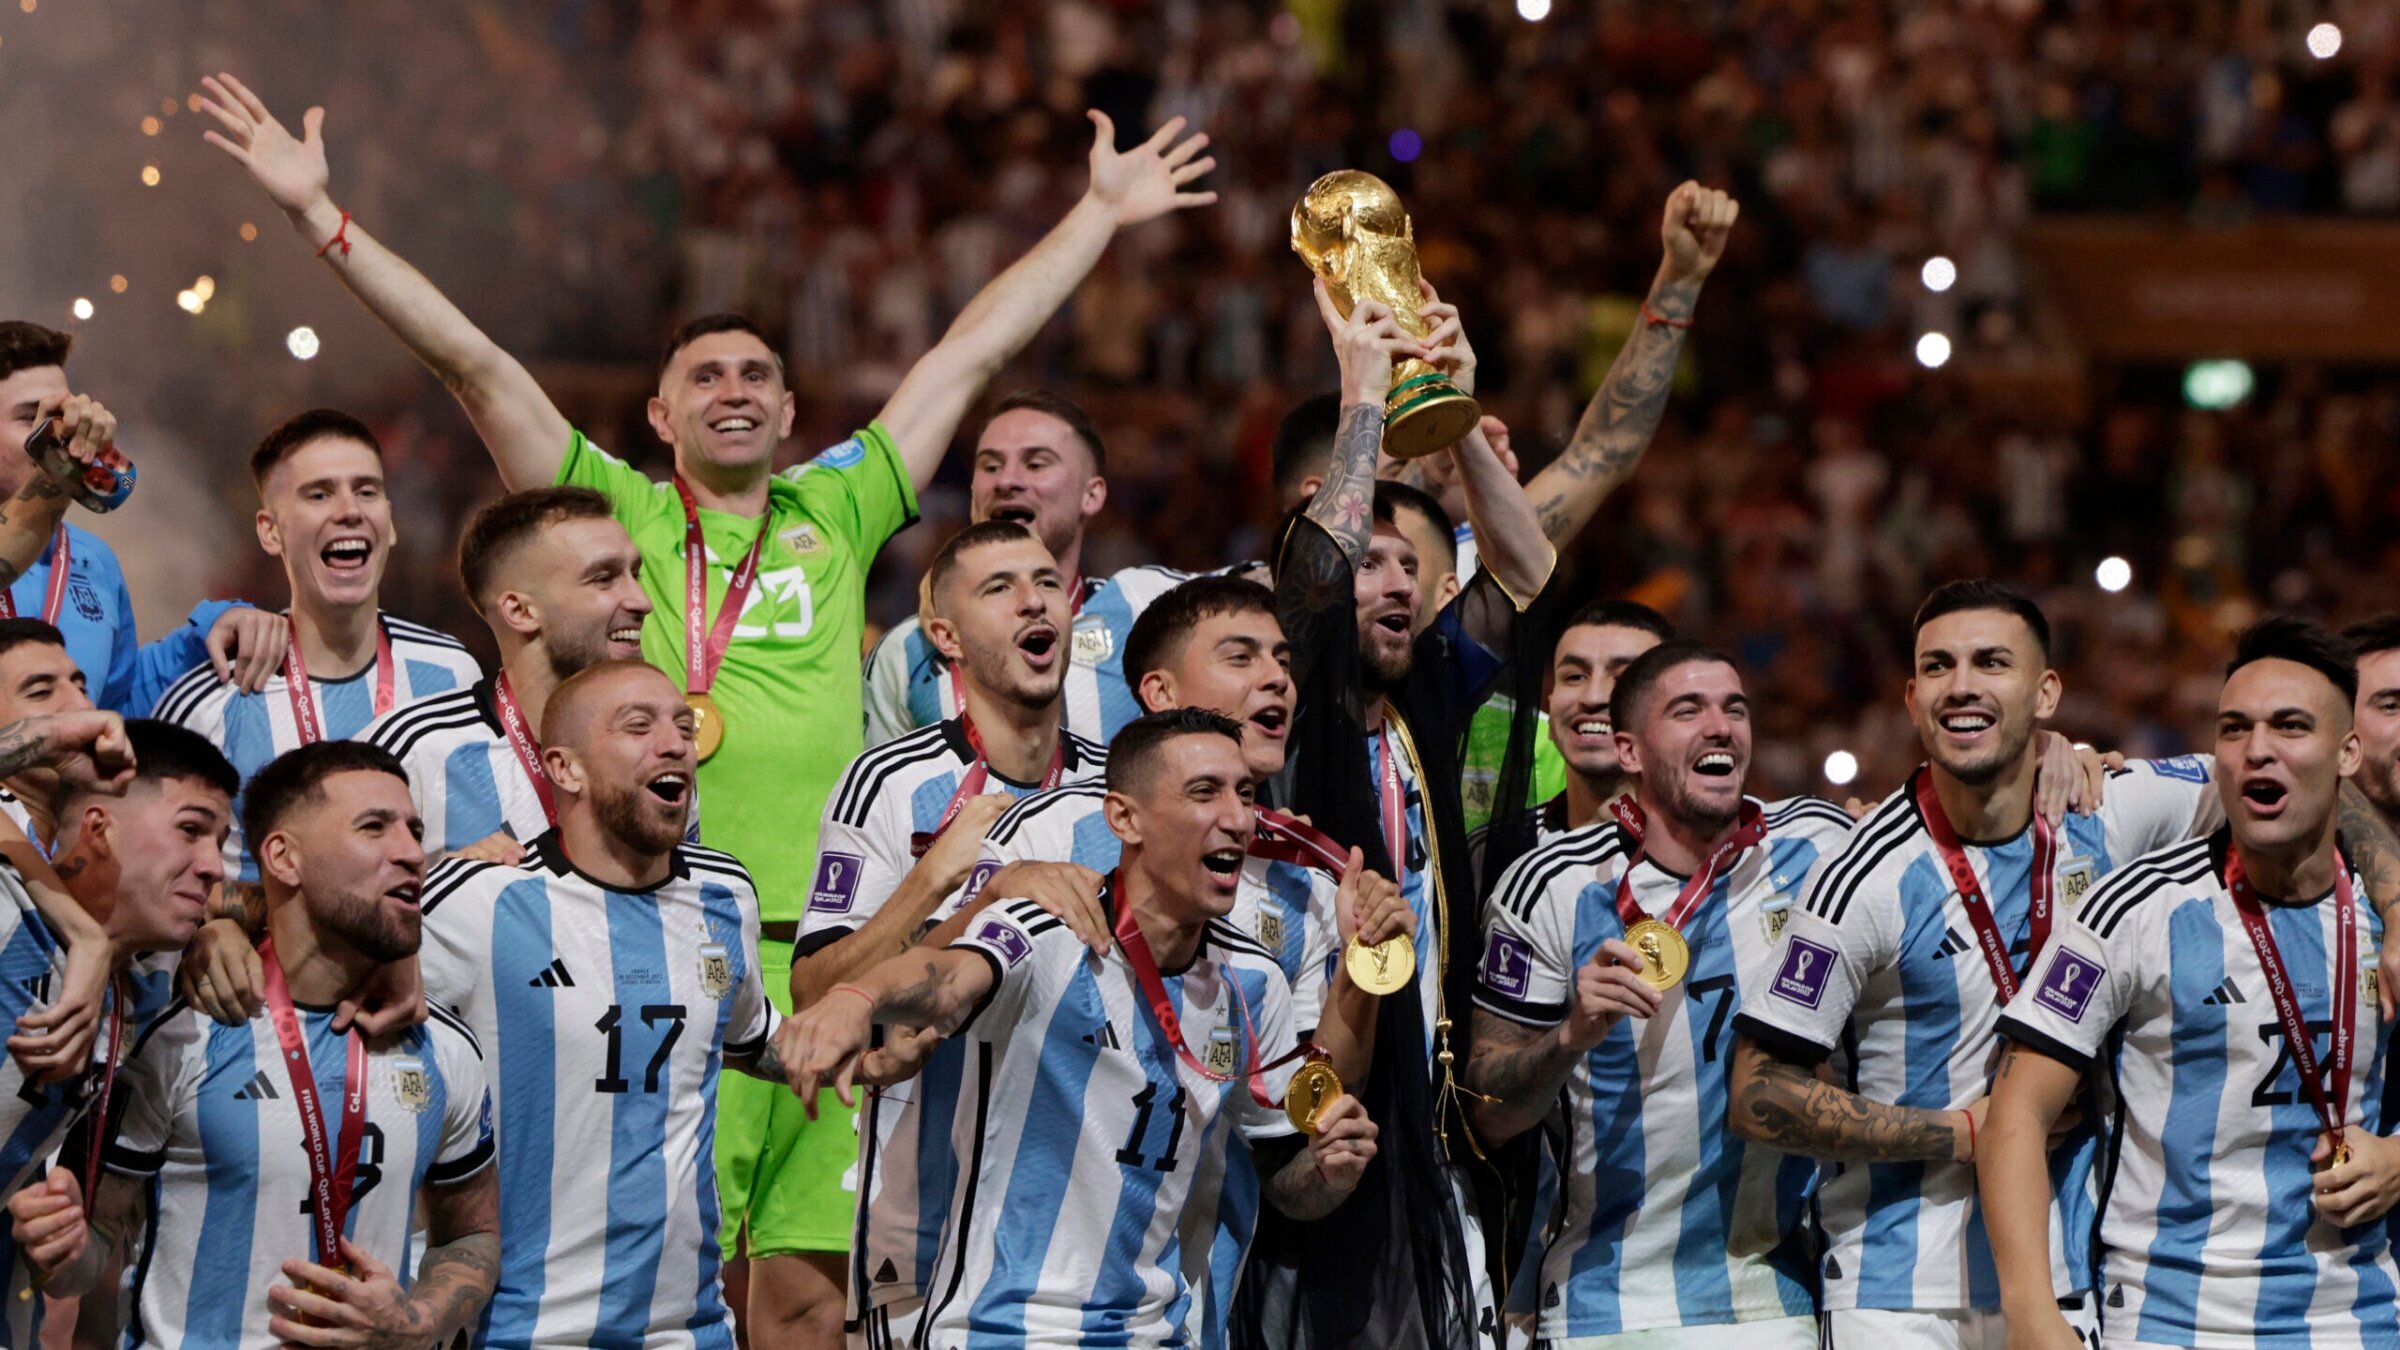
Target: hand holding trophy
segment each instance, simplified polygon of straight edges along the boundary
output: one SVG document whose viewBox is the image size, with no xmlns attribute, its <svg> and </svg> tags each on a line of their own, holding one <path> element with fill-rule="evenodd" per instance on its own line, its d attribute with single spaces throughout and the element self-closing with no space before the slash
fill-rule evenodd
<svg viewBox="0 0 2400 1350">
<path fill-rule="evenodd" d="M 1378 177 L 1360 170 L 1339 170 L 1315 181 L 1295 206 L 1291 216 L 1291 247 L 1325 283 L 1333 302 L 1345 319 L 1359 300 L 1374 301 L 1391 309 L 1398 327 L 1414 338 L 1425 339 L 1432 327 L 1418 311 L 1425 303 L 1410 219 L 1393 189 Z M 1384 452 L 1396 458 L 1409 459 L 1439 452 L 1459 442 L 1478 422 L 1480 406 L 1437 367 L 1412 357 L 1398 364 L 1385 403 Z"/>
</svg>

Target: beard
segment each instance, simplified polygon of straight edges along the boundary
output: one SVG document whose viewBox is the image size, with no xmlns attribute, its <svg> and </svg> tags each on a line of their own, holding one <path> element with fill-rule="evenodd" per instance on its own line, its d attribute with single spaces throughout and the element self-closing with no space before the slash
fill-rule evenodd
<svg viewBox="0 0 2400 1350">
<path fill-rule="evenodd" d="M 1375 629 L 1370 632 L 1362 631 L 1360 637 L 1360 656 L 1363 679 L 1369 687 L 1382 692 L 1395 689 L 1406 681 L 1413 667 L 1413 641 L 1405 638 L 1388 644 L 1382 640 L 1382 630 Z"/>
<path fill-rule="evenodd" d="M 586 634 L 544 633 L 548 662 L 555 678 L 560 682 L 608 658 L 607 639 L 605 629 Z"/>
<path fill-rule="evenodd" d="M 1009 654 L 1014 647 L 996 650 L 970 646 L 963 651 L 968 672 L 978 686 L 996 698 L 1030 710 L 1039 710 L 1053 703 L 1061 693 L 1068 662 L 1062 659 L 1056 662 L 1048 673 L 1030 672 L 1017 665 Z M 1059 641 L 1067 641 L 1063 633 Z"/>
<path fill-rule="evenodd" d="M 1993 782 L 2011 765 L 2021 760 L 2031 742 L 2035 730 L 2029 721 L 2016 729 L 2004 721 L 1996 728 L 2001 734 L 1991 747 L 1964 758 L 1952 759 L 1938 749 L 1929 749 L 1928 755 L 1939 767 L 1963 784 L 1979 787 Z M 1930 746 L 1940 746 L 1938 722 L 1925 742 Z"/>
<path fill-rule="evenodd" d="M 680 815 L 661 812 L 658 808 L 666 805 L 639 785 L 625 790 L 605 789 L 596 784 L 593 799 L 594 810 L 603 829 L 644 856 L 661 856 L 670 852 L 684 839 L 685 821 Z"/>
<path fill-rule="evenodd" d="M 1739 819 L 1741 798 L 1737 795 L 1731 803 L 1722 806 L 1702 798 L 1693 789 L 1693 773 L 1685 768 L 1660 784 L 1661 805 L 1677 819 L 1708 832 L 1714 832 L 1730 826 Z"/>
<path fill-rule="evenodd" d="M 2396 830 L 2400 830 L 2400 764 L 2390 759 L 2378 760 L 2370 759 L 2363 762 L 2355 777 L 2355 782 L 2371 804 Z"/>
<path fill-rule="evenodd" d="M 382 963 L 401 960 L 418 953 L 421 940 L 421 915 L 413 907 L 397 914 L 388 911 L 379 893 L 340 894 L 309 906 L 311 918 L 318 926 L 363 955 Z"/>
</svg>

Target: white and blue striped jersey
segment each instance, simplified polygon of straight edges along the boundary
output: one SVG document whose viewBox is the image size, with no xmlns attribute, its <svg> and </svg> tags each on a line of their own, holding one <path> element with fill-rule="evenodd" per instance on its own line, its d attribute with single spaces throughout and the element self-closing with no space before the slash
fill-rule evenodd
<svg viewBox="0 0 2400 1350">
<path fill-rule="evenodd" d="M 961 721 L 944 719 L 864 752 L 851 764 L 830 795 L 819 829 L 820 855 L 795 951 L 809 956 L 852 932 L 878 913 L 916 861 L 917 843 L 938 831 L 955 792 L 976 761 Z M 852 1249 L 852 1314 L 920 1298 L 957 1169 L 951 1122 L 961 1088 L 965 1053 L 953 1042 L 937 1046 L 914 1078 L 872 1092 L 860 1129 L 859 1205 Z M 1063 776 L 1074 784 L 1097 778 L 1105 767 L 1102 747 L 1062 730 Z M 1039 789 L 987 771 L 986 789 L 1026 799 Z M 938 925 L 963 899 L 954 895 L 929 918 Z"/>
<path fill-rule="evenodd" d="M 272 1016 L 263 1010 L 241 1026 L 224 1026 L 178 1001 L 143 1031 L 119 1077 L 123 1122 L 103 1155 L 108 1169 L 154 1183 L 145 1240 L 130 1278 L 130 1313 L 122 1346 L 215 1347 L 273 1350 L 268 1290 L 288 1283 L 281 1263 L 293 1259 L 323 1262 L 310 1220 L 311 1171 L 299 1112 Z M 476 1040 L 451 1013 L 435 1004 L 429 1021 L 368 1052 L 365 1116 L 345 1235 L 413 1284 L 408 1254 L 421 1186 L 462 1181 L 492 1162 L 493 1140 L 484 1058 Z M 346 1060 L 345 1038 L 332 1031 L 332 1009 L 298 1011 L 326 1130 L 340 1130 Z"/>
<path fill-rule="evenodd" d="M 1126 568 L 1102 580 L 1086 580 L 1081 604 L 1073 618 L 1064 688 L 1064 724 L 1076 733 L 1104 744 L 1143 711 L 1124 677 L 1124 648 L 1136 619 L 1158 597 L 1193 575 L 1161 566 L 1149 565 Z M 872 748 L 955 714 L 962 706 L 952 668 L 924 634 L 914 615 L 886 632 L 868 657 L 865 674 L 865 743 Z"/>
<path fill-rule="evenodd" d="M 1224 920 L 1272 953 L 1291 986 L 1294 1028 L 1307 1037 L 1319 1022 L 1340 941 L 1335 907 L 1339 881 L 1321 870 L 1255 856 L 1245 861 L 1233 908 Z M 1223 1154 L 1224 1176 L 1201 1178 L 1189 1199 L 1183 1237 L 1196 1314 L 1193 1335 L 1204 1347 L 1222 1344 L 1233 1293 L 1259 1216 L 1260 1180 L 1247 1148 L 1236 1148 Z M 1011 861 L 1074 862 L 1108 876 L 1120 862 L 1121 842 L 1103 818 L 1104 787 L 1087 783 L 1036 794 L 1006 811 L 990 832 L 964 899 L 971 902 L 985 879 Z M 1270 1058 L 1290 1047 L 1265 1047 Z"/>
<path fill-rule="evenodd" d="M 1839 854 L 1818 869 L 1784 934 L 1773 977 L 1736 1019 L 1743 1034 L 1802 1056 L 1829 1058 L 1837 1081 L 1872 1101 L 1930 1110 L 1960 1110 L 1986 1095 L 1998 1054 L 1999 995 L 1972 924 L 1916 803 L 1913 778 L 1861 822 Z M 1970 1163 L 1900 1162 L 1824 1166 L 1818 1212 L 1828 1245 L 1820 1270 L 1826 1309 L 1944 1310 L 1998 1307 L 1999 1289 Z M 2068 816 L 2055 839 L 2053 932 L 2103 876 L 2133 857 L 2215 827 L 2222 817 L 2207 761 L 2188 757 L 2135 764 L 2111 776 L 2099 813 Z M 2061 1298 L 2092 1289 L 2096 1129 L 2088 1124 L 2051 1154 L 2055 1194 L 2051 1230 L 2055 1285 Z M 2028 951 L 2034 832 L 2030 827 L 2007 842 L 1964 845 L 2014 962 Z"/>
<path fill-rule="evenodd" d="M 1805 1210 L 1815 1164 L 1741 1141 L 1726 1128 L 1732 1015 L 1758 996 L 1791 908 L 1817 865 L 1837 851 L 1853 825 L 1846 811 L 1805 796 L 1765 807 L 1767 838 L 1735 859 L 1683 926 L 1690 968 L 1654 1017 L 1622 1020 L 1569 1077 L 1563 1098 L 1564 1136 L 1556 1164 L 1557 1214 L 1539 1275 L 1537 1335 L 1549 1340 L 1814 1315 L 1816 1282 Z M 1488 910 L 1476 1001 L 1482 1011 L 1533 1027 L 1553 1028 L 1567 1018 L 1578 973 L 1605 941 L 1624 937 L 1616 897 L 1634 842 L 1610 820 L 1566 835 L 1519 860 L 1502 876 Z M 1669 912 L 1686 880 L 1646 860 L 1633 874 L 1633 897 L 1654 918 Z"/>
<path fill-rule="evenodd" d="M 245 781 L 277 756 L 300 746 L 284 673 L 279 669 L 257 694 L 244 694 L 233 685 L 220 683 L 213 668 L 204 661 L 175 682 L 160 699 L 154 715 L 202 734 L 224 753 Z M 469 652 L 456 638 L 384 613 L 379 618 L 389 636 L 396 668 L 393 683 L 395 709 L 429 696 L 473 684 L 482 675 Z M 337 680 L 310 677 L 324 734 L 331 739 L 356 739 L 375 718 L 376 671 L 372 662 L 357 674 Z M 225 857 L 229 880 L 255 881 L 257 874 L 241 834 L 241 801 L 237 796 Z"/>
<path fill-rule="evenodd" d="M 0 1055 L 0 1184 L 0 1198 L 29 1182 L 87 1108 L 99 1085 L 97 1071 L 62 1083 L 42 1084 L 30 1081 L 14 1056 Z M 64 972 L 65 950 L 40 918 L 16 870 L 0 863 L 0 1040 L 14 1034 L 16 1020 L 49 1004 Z M 0 1270 L 5 1270 L 7 1309 L 0 1316 L 0 1346 L 15 1350 L 32 1345 L 41 1300 L 19 1298 L 31 1271 L 18 1257 L 12 1233 L 0 1232 Z M 109 1049 L 105 1022 L 94 1050 L 96 1070 Z"/>
<path fill-rule="evenodd" d="M 2081 1070 L 2098 1062 L 2115 1086 L 2107 1189 L 2101 1201 L 2102 1321 L 2106 1342 L 2218 1347 L 2360 1347 L 2400 1345 L 2399 1285 L 2384 1221 L 2339 1230 L 2318 1217 L 2312 1201 L 2311 1156 L 2323 1129 L 2294 1068 L 2258 957 L 2221 877 L 2228 831 L 2151 852 L 2109 877 L 2058 933 L 2002 1018 L 2001 1034 Z M 2352 880 L 2358 939 L 2355 968 L 2337 967 L 2337 903 L 2331 893 L 2301 904 L 2266 903 L 2268 922 L 2302 1017 L 2316 1033 L 2320 1065 L 2331 1051 L 2333 981 L 2356 981 L 2353 1076 L 2343 1116 L 2348 1129 L 2381 1134 L 2382 1069 L 2392 1029 L 2380 1018 L 2376 986 L 2382 924 L 2362 884 Z"/>
<path fill-rule="evenodd" d="M 428 996 L 452 1005 L 480 1037 L 495 1064 L 495 1133 L 500 1164 L 502 1274 L 475 1338 L 478 1346 L 611 1346 L 730 1348 L 735 1338 L 719 1283 L 719 1205 L 713 1156 L 717 1080 L 725 1055 L 752 1055 L 765 1045 L 774 1023 L 757 966 L 758 905 L 752 880 L 730 855 L 685 845 L 674 850 L 669 879 L 647 891 L 615 890 L 574 869 L 553 832 L 535 839 L 517 868 L 451 858 L 433 869 L 425 886 L 422 974 Z"/>
<path fill-rule="evenodd" d="M 1099 960 L 1058 920 L 1023 900 L 988 906 L 956 946 L 992 962 L 997 985 L 960 1033 L 981 1107 L 941 1241 L 921 1343 L 945 1349 L 971 1344 L 1156 1346 L 1184 1344 L 1193 1307 L 1181 1237 L 1191 1191 L 1236 1131 L 1252 1142 L 1294 1133 L 1282 1110 L 1259 1107 L 1240 1078 L 1250 1035 L 1260 1047 L 1290 1044 L 1295 1034 L 1285 979 L 1271 955 L 1229 923 L 1210 921 L 1191 965 L 1163 979 L 1187 1046 L 1205 1065 L 1236 1080 L 1217 1083 L 1186 1066 L 1161 1031 L 1120 948 Z M 1293 1064 L 1265 1074 L 1267 1095 L 1280 1101 Z"/>
</svg>

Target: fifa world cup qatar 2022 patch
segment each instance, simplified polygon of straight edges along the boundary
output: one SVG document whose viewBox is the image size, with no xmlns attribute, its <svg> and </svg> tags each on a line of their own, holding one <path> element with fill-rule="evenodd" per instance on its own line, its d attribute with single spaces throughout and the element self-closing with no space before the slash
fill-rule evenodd
<svg viewBox="0 0 2400 1350">
<path fill-rule="evenodd" d="M 1496 931 L 1490 935 L 1480 973 L 1482 984 L 1495 992 L 1522 1000 L 1529 993 L 1531 957 L 1528 945 L 1509 933 Z"/>
<path fill-rule="evenodd" d="M 2036 1001 L 2041 1007 L 2079 1024 L 2089 1007 L 2094 989 L 2104 974 L 2104 968 L 2099 962 L 2072 950 L 2062 948 L 2057 950 L 2036 994 Z"/>
<path fill-rule="evenodd" d="M 811 911 L 834 914 L 847 913 L 852 906 L 864 860 L 859 854 L 828 850 L 821 855 L 808 906 Z"/>
<path fill-rule="evenodd" d="M 1018 930 L 1004 923 L 988 920 L 979 927 L 974 936 L 977 941 L 985 945 L 1002 958 L 1007 965 L 1014 966 L 1030 955 L 1030 944 Z"/>
<path fill-rule="evenodd" d="M 1771 987 L 1773 995 L 1813 1010 L 1820 1006 L 1836 955 L 1831 949 L 1797 936 L 1786 939 L 1784 956 Z"/>
</svg>

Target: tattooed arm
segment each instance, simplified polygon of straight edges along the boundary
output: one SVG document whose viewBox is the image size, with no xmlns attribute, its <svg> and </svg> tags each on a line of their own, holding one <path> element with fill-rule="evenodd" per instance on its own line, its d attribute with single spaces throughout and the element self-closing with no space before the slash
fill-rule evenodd
<svg viewBox="0 0 2400 1350">
<path fill-rule="evenodd" d="M 1333 339 L 1341 375 L 1341 415 L 1331 462 L 1305 514 L 1332 536 L 1354 569 L 1365 556 L 1371 532 L 1375 470 L 1383 426 L 1383 408 L 1396 359 L 1426 356 L 1427 348 L 1401 330 L 1391 310 L 1373 301 L 1359 301 L 1346 318 L 1338 312 L 1322 280 L 1315 289 L 1320 313 Z"/>
<path fill-rule="evenodd" d="M 1976 1163 L 1983 1211 L 1999 1277 L 2006 1318 L 2010 1326 L 2050 1332 L 2052 1341 L 2067 1330 L 2054 1296 L 2049 1255 L 2048 1220 L 2052 1198 L 2048 1138 L 2054 1124 L 2072 1106 L 2080 1081 L 2079 1070 L 2025 1044 L 2006 1042 L 1978 1144 Z"/>
<path fill-rule="evenodd" d="M 852 1085 L 871 1046 L 873 1026 L 930 1027 L 947 1034 L 959 1028 L 992 992 L 999 976 L 995 965 L 977 952 L 956 948 L 929 949 L 920 946 L 883 962 L 856 980 L 829 988 L 816 1002 L 785 1020 L 764 1057 L 774 1059 L 813 1119 L 819 1086 L 830 1079 L 842 1104 L 852 1104 Z"/>
<path fill-rule="evenodd" d="M 1561 545 L 1581 530 L 1608 494 L 1629 478 L 1661 422 L 1688 327 L 1704 282 L 1720 258 L 1739 207 L 1728 195 L 1687 181 L 1669 197 L 1662 228 L 1665 256 L 1645 303 L 1647 309 L 1582 416 L 1564 451 L 1529 483 L 1526 490 L 1548 540 Z"/>
<path fill-rule="evenodd" d="M 20 490 L 10 501 L 0 505 L 0 589 L 11 585 L 38 561 L 64 517 L 69 500 L 62 485 L 37 467 Z"/>
<path fill-rule="evenodd" d="M 495 1163 L 452 1185 L 429 1185 L 423 1189 L 429 1244 L 410 1294 L 405 1339 L 417 1344 L 446 1345 L 454 1334 L 473 1325 L 496 1286 L 500 1263 L 498 1170 Z"/>
<path fill-rule="evenodd" d="M 1500 1144 L 1537 1125 L 1556 1103 L 1573 1067 L 1587 1053 L 1567 1044 L 1559 1028 L 1533 1027 L 1477 1009 L 1466 1077 L 1467 1086 L 1483 1098 L 1470 1100 L 1469 1115 L 1477 1136 L 1492 1144 Z"/>
<path fill-rule="evenodd" d="M 2353 779 L 2342 780 L 2337 807 L 2337 834 L 2376 911 L 2384 916 L 2387 932 L 2400 923 L 2400 838 Z M 2382 1017 L 2389 1022 L 2400 1009 L 2400 942 L 2388 941 L 2383 944 L 2378 981 Z"/>
<path fill-rule="evenodd" d="M 1837 1161 L 1969 1161 L 1973 1157 L 1970 1112 L 1982 1112 L 1982 1101 L 1968 1110 L 1926 1110 L 1875 1102 L 1821 1080 L 1810 1067 L 1744 1034 L 1736 1037 L 1729 1082 L 1729 1128 L 1739 1137 L 1798 1155 Z"/>
</svg>

